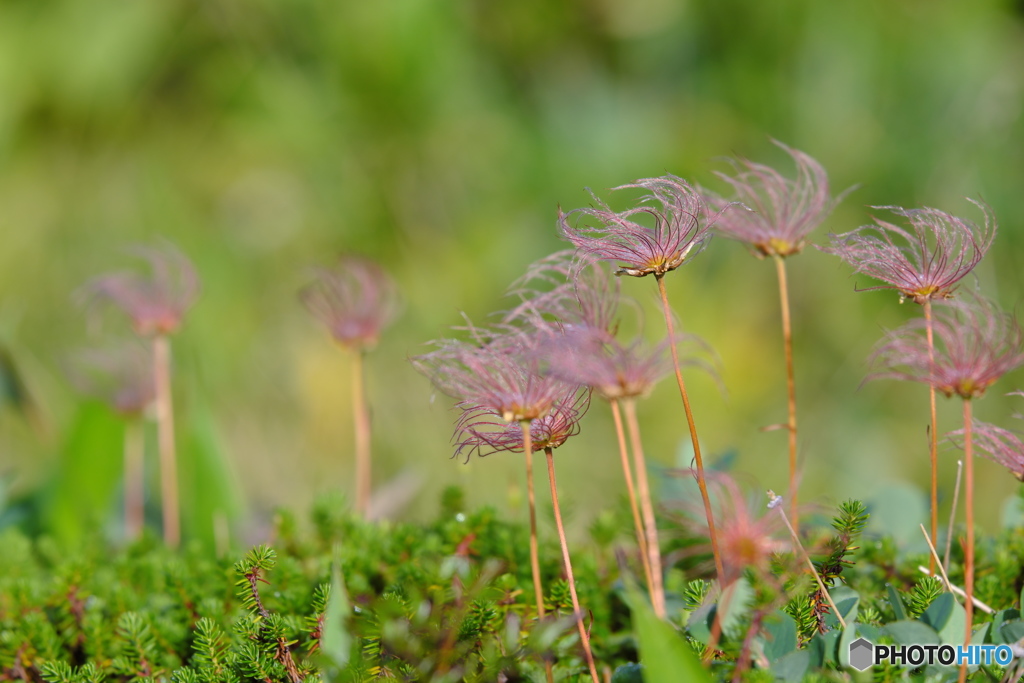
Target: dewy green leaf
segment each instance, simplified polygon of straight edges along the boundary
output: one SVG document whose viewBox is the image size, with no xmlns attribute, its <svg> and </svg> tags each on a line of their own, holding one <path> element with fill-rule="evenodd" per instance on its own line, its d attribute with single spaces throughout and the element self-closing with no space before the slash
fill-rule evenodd
<svg viewBox="0 0 1024 683">
<path fill-rule="evenodd" d="M 767 637 L 764 649 L 765 655 L 770 662 L 774 662 L 782 657 L 795 650 L 797 646 L 797 633 L 796 622 L 787 613 L 777 609 L 765 622 L 764 629 Z"/>
<path fill-rule="evenodd" d="M 897 621 L 908 620 L 908 615 L 905 606 L 896 589 L 890 584 L 886 584 L 886 588 L 888 592 L 889 600 L 894 612 Z"/>
<path fill-rule="evenodd" d="M 899 644 L 907 645 L 912 644 L 933 645 L 940 645 L 941 639 L 934 629 L 918 621 L 898 621 L 886 625 L 885 630 Z"/>
<path fill-rule="evenodd" d="M 710 683 L 711 678 L 701 665 L 697 657 L 682 635 L 669 624 L 657 618 L 640 593 L 635 587 L 631 587 L 627 592 L 637 636 L 641 662 L 644 669 L 644 680 L 653 682 L 672 681 L 685 681 L 689 683 Z"/>
</svg>

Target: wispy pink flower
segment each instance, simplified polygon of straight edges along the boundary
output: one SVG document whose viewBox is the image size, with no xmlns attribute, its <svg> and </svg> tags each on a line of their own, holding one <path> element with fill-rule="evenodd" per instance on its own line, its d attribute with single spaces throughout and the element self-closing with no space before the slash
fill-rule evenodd
<svg viewBox="0 0 1024 683">
<path fill-rule="evenodd" d="M 398 312 L 398 300 L 397 289 L 391 277 L 376 263 L 369 259 L 358 256 L 344 256 L 334 268 L 315 268 L 315 280 L 300 292 L 300 298 L 312 314 L 326 326 L 337 343 L 351 349 L 363 349 L 375 346 L 383 329 L 393 321 Z"/>
<path fill-rule="evenodd" d="M 800 252 L 805 245 L 805 237 L 824 220 L 839 200 L 830 197 L 827 174 L 821 165 L 809 155 L 789 147 L 778 141 L 772 141 L 793 158 L 797 172 L 796 178 L 788 178 L 771 167 L 744 159 L 732 161 L 734 175 L 716 172 L 719 177 L 733 187 L 735 194 L 734 202 L 709 194 L 709 204 L 723 212 L 714 228 L 725 237 L 749 244 L 758 256 L 787 256 Z"/>
<path fill-rule="evenodd" d="M 436 350 L 410 359 L 415 368 L 430 379 L 436 388 L 461 402 L 478 405 L 492 410 L 509 423 L 543 418 L 565 393 L 573 388 L 569 383 L 541 373 L 536 353 L 538 335 L 515 329 L 484 330 L 469 323 L 468 329 L 473 340 L 444 339 L 434 342 Z"/>
<path fill-rule="evenodd" d="M 653 274 L 659 277 L 677 268 L 703 248 L 710 237 L 709 229 L 717 216 L 709 217 L 705 201 L 687 181 L 672 175 L 658 178 L 643 179 L 613 189 L 639 188 L 650 192 L 641 199 L 641 205 L 621 212 L 614 212 L 591 192 L 599 208 L 579 208 L 566 213 L 559 211 L 560 232 L 585 258 L 618 262 L 618 273 L 637 277 Z M 653 222 L 653 227 L 637 221 Z"/>
<path fill-rule="evenodd" d="M 830 236 L 831 244 L 821 250 L 838 256 L 855 268 L 855 272 L 866 274 L 885 283 L 865 290 L 894 289 L 902 296 L 922 305 L 927 300 L 949 299 L 957 284 L 975 268 L 991 246 L 998 227 L 987 205 L 970 199 L 981 211 L 984 219 L 982 226 L 934 208 L 908 209 L 890 206 L 872 207 L 890 211 L 909 220 L 910 230 L 876 218 L 875 224 L 863 226 L 851 232 Z"/>
<path fill-rule="evenodd" d="M 504 316 L 505 324 L 523 324 L 543 330 L 552 325 L 561 331 L 582 327 L 614 333 L 618 325 L 617 315 L 620 301 L 620 282 L 594 262 L 578 259 L 573 250 L 562 250 L 530 265 L 526 273 L 510 287 L 508 293 L 520 299 L 520 303 Z"/>
<path fill-rule="evenodd" d="M 179 328 L 183 316 L 196 300 L 199 292 L 199 278 L 191 262 L 180 250 L 166 242 L 157 247 L 135 247 L 130 251 L 148 262 L 149 273 L 118 272 L 98 277 L 85 285 L 81 291 L 82 298 L 87 301 L 108 301 L 129 316 L 137 333 L 143 336 L 163 335 L 173 333 Z"/>
<path fill-rule="evenodd" d="M 758 504 L 744 495 L 735 480 L 724 472 L 709 472 L 707 481 L 717 503 L 714 516 L 719 548 L 726 576 L 721 577 L 724 586 L 741 577 L 746 568 L 761 572 L 770 572 L 772 555 L 789 549 L 790 542 L 783 525 L 781 516 L 768 509 L 763 503 Z M 697 533 L 707 533 L 707 527 L 703 517 L 703 509 L 694 508 L 687 524 Z M 692 475 L 692 470 L 684 470 L 685 475 Z"/>
<path fill-rule="evenodd" d="M 69 360 L 67 374 L 71 383 L 79 392 L 105 402 L 122 415 L 131 416 L 141 414 L 154 402 L 155 394 L 152 353 L 150 347 L 132 339 L 104 348 L 85 349 L 74 354 Z"/>
<path fill-rule="evenodd" d="M 465 403 L 458 405 L 462 412 L 456 424 L 454 439 L 456 449 L 453 457 L 465 454 L 467 461 L 471 455 L 486 456 L 500 451 L 523 452 L 523 434 L 520 425 L 506 421 L 495 409 L 475 404 Z M 558 448 L 569 438 L 579 433 L 579 422 L 588 409 L 590 393 L 577 387 L 567 392 L 553 404 L 547 414 L 531 421 L 529 425 L 533 449 Z"/>
<path fill-rule="evenodd" d="M 672 370 L 671 361 L 666 357 L 667 342 L 649 348 L 640 338 L 625 346 L 611 335 L 596 329 L 581 327 L 545 341 L 539 350 L 545 361 L 549 373 L 564 380 L 588 386 L 608 400 L 642 397 L 649 393 L 655 384 Z"/>
<path fill-rule="evenodd" d="M 997 309 L 994 304 L 976 295 L 971 301 L 947 301 L 936 307 L 933 325 L 935 344 L 934 363 L 930 359 L 926 334 L 927 320 L 916 319 L 887 334 L 872 354 L 872 360 L 881 368 L 867 379 L 891 378 L 916 381 L 929 384 L 947 396 L 957 395 L 965 399 L 980 397 L 988 387 L 1004 374 L 1024 364 L 1024 335 L 1013 317 Z"/>
<path fill-rule="evenodd" d="M 1019 433 L 977 420 L 972 420 L 972 441 L 973 447 L 979 449 L 990 457 L 995 462 L 1005 467 L 1019 480 L 1024 482 L 1024 441 Z M 958 448 L 963 448 L 964 429 L 960 429 L 946 434 Z"/>
</svg>

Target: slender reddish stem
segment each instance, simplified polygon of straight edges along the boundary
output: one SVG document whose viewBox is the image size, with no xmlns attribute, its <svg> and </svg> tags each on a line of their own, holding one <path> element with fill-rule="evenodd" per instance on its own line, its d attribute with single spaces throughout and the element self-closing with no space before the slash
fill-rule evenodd
<svg viewBox="0 0 1024 683">
<path fill-rule="evenodd" d="M 544 600 L 539 563 L 535 497 L 533 478 L 532 457 L 532 436 L 530 432 L 530 420 L 524 420 L 520 422 L 524 447 L 526 466 L 528 500 L 530 527 L 530 559 L 536 606 L 538 617 L 542 619 L 545 615 Z"/>
<path fill-rule="evenodd" d="M 698 436 L 679 361 L 675 340 L 674 327 L 666 289 L 662 276 L 656 276 L 667 328 L 667 332 L 676 379 L 681 396 L 690 434 L 695 460 L 698 486 L 702 497 L 709 529 L 710 539 L 716 570 L 719 577 L 724 575 L 722 562 L 719 551 L 717 537 L 710 500 L 706 485 L 703 465 Z"/>
<path fill-rule="evenodd" d="M 180 544 L 180 520 L 173 412 L 170 377 L 171 355 L 169 337 L 161 334 L 153 337 L 154 351 L 154 371 L 155 399 L 161 480 L 161 500 L 165 543 L 173 548 Z"/>
<path fill-rule="evenodd" d="M 970 399 L 963 400 L 965 480 L 966 542 L 965 547 L 965 573 L 964 582 L 966 623 L 965 646 L 971 645 L 974 605 L 973 600 L 974 578 L 974 519 L 973 498 L 974 488 L 972 442 L 972 409 Z M 960 665 L 958 682 L 962 683 L 966 681 L 967 665 L 966 661 Z"/>
<path fill-rule="evenodd" d="M 356 350 L 353 357 L 352 382 L 353 411 L 356 461 L 355 466 L 356 501 L 355 508 L 357 513 L 365 518 L 368 513 L 371 489 L 370 417 L 365 394 L 365 353 L 361 350 Z"/>
<path fill-rule="evenodd" d="M 577 594 L 571 561 L 558 500 L 556 480 L 552 450 L 549 446 L 545 451 L 555 520 L 563 555 L 563 560 L 573 606 L 587 663 L 594 683 L 600 683 L 590 644 L 590 639 L 584 621 L 584 614 L 580 606 Z"/>
<path fill-rule="evenodd" d="M 622 468 L 627 488 L 637 541 L 640 552 L 643 569 L 649 594 L 654 595 L 653 581 L 647 543 L 645 537 L 644 526 L 638 506 L 632 470 L 628 460 L 628 454 L 620 407 L 617 398 L 609 401 L 612 410 L 616 431 Z"/>
<path fill-rule="evenodd" d="M 652 605 L 656 615 L 663 620 L 666 616 L 666 607 L 663 586 L 660 546 L 657 535 L 656 520 L 652 503 L 646 469 L 646 464 L 639 433 L 639 428 L 634 399 L 626 399 L 624 403 L 627 425 L 631 442 L 645 527 L 647 549 L 651 572 L 652 584 L 651 595 Z"/>
<path fill-rule="evenodd" d="M 933 385 L 929 384 L 930 412 L 930 447 L 929 451 L 931 471 L 930 503 L 931 507 L 930 521 L 931 525 L 931 539 L 933 544 L 937 544 L 938 513 L 937 492 L 937 420 L 936 391 Z M 934 365 L 934 341 L 930 299 L 925 299 L 923 307 L 926 324 L 926 331 L 930 365 Z M 931 575 L 935 575 L 936 566 L 934 556 L 929 557 L 929 570 Z"/>
<path fill-rule="evenodd" d="M 778 279 L 787 382 L 789 466 L 789 493 L 790 515 L 795 529 L 799 532 L 799 522 L 797 494 L 798 483 L 797 478 L 797 428 L 795 382 L 792 343 L 792 331 L 786 267 L 784 258 L 776 255 L 775 260 Z"/>
<path fill-rule="evenodd" d="M 132 416 L 126 419 L 124 437 L 124 475 L 125 535 L 130 540 L 135 540 L 140 536 L 144 521 L 144 479 L 143 475 L 144 441 L 143 425 L 140 417 Z"/>
</svg>

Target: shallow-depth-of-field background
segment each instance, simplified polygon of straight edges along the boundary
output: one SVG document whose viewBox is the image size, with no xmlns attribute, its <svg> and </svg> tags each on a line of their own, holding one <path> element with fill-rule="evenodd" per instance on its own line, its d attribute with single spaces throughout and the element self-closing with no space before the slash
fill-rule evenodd
<svg viewBox="0 0 1024 683">
<path fill-rule="evenodd" d="M 116 509 L 108 483 L 119 462 L 119 440 L 104 418 L 87 419 L 61 368 L 66 356 L 96 337 L 71 295 L 90 276 L 132 264 L 124 246 L 166 237 L 192 256 L 203 278 L 203 294 L 175 340 L 179 439 L 194 452 L 183 481 L 184 508 L 200 499 L 234 519 L 238 534 L 261 528 L 276 505 L 303 506 L 317 493 L 351 490 L 352 457 L 348 359 L 296 300 L 311 268 L 352 250 L 374 257 L 396 277 L 404 296 L 403 313 L 367 361 L 374 420 L 375 484 L 399 477 L 418 486 L 405 515 L 434 509 L 445 484 L 463 483 L 472 502 L 517 509 L 523 504 L 521 458 L 502 454 L 466 465 L 450 460 L 451 405 L 405 362 L 467 313 L 477 320 L 506 305 L 501 293 L 532 261 L 564 246 L 555 233 L 556 209 L 586 205 L 588 186 L 606 198 L 614 185 L 668 172 L 723 191 L 712 174 L 733 153 L 791 170 L 772 137 L 808 152 L 829 170 L 834 191 L 859 184 L 811 240 L 867 223 L 870 204 L 929 205 L 981 220 L 964 195 L 986 200 L 999 220 L 1000 233 L 978 276 L 986 292 L 1011 309 L 1024 293 L 1024 200 L 1024 4 L 983 0 L 868 0 L 861 2 L 690 0 L 389 2 L 120 0 L 0 1 L 0 336 L 5 394 L 0 421 L 3 520 L 75 534 L 89 516 Z M 927 402 L 923 386 L 883 381 L 861 387 L 867 355 L 882 331 L 917 313 L 890 293 L 853 291 L 874 284 L 813 247 L 790 261 L 804 500 L 897 498 L 902 486 L 916 486 L 924 520 Z M 786 436 L 758 429 L 786 419 L 774 268 L 753 258 L 738 244 L 716 237 L 706 252 L 665 280 L 684 326 L 717 349 L 727 396 L 708 378 L 690 370 L 691 396 L 708 458 L 736 452 L 735 468 L 763 487 L 785 489 Z M 575 525 L 622 495 L 606 406 L 594 405 L 579 437 L 557 453 Z M 671 382 L 640 407 L 649 459 L 662 467 L 688 464 L 688 435 Z M 995 529 L 1016 483 L 1003 469 L 986 461 L 978 466 L 978 514 L 983 526 Z M 977 406 L 979 418 L 1003 423 L 1016 407 L 1001 392 L 1023 386 L 1019 372 Z M 622 288 L 648 308 L 647 334 L 661 336 L 652 281 L 628 279 Z M 941 402 L 940 429 L 956 429 L 959 405 Z M 943 491 L 949 494 L 955 454 L 941 452 Z M 193 533 L 207 534 L 212 521 L 185 514 Z"/>
</svg>

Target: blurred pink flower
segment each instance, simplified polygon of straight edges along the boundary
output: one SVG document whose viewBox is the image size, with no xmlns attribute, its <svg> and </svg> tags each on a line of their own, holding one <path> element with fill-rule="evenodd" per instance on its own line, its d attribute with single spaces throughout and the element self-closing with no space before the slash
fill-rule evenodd
<svg viewBox="0 0 1024 683">
<path fill-rule="evenodd" d="M 872 208 L 885 209 L 910 220 L 910 230 L 875 218 L 875 225 L 867 225 L 847 233 L 830 236 L 831 244 L 820 250 L 836 255 L 855 268 L 855 272 L 864 273 L 885 283 L 865 290 L 896 289 L 902 298 L 908 298 L 921 305 L 924 301 L 950 298 L 957 284 L 975 268 L 992 244 L 997 230 L 997 225 L 987 206 L 970 199 L 982 211 L 984 222 L 981 226 L 934 208 L 908 209 L 889 206 Z"/>
<path fill-rule="evenodd" d="M 133 272 L 118 272 L 98 277 L 85 285 L 80 293 L 85 301 L 108 301 L 128 315 L 137 333 L 142 336 L 171 334 L 177 330 L 185 313 L 195 301 L 199 292 L 199 279 L 191 261 L 179 250 L 166 242 L 157 247 L 134 247 L 131 251 L 148 262 L 150 269 L 148 274 Z"/>
<path fill-rule="evenodd" d="M 484 330 L 469 323 L 467 328 L 472 341 L 445 339 L 433 342 L 436 350 L 410 359 L 415 368 L 430 379 L 436 388 L 461 402 L 490 409 L 509 423 L 543 418 L 565 394 L 574 388 L 569 383 L 541 373 L 535 347 L 543 334 L 535 329 L 527 331 L 508 327 L 495 330 Z"/>
<path fill-rule="evenodd" d="M 994 304 L 978 296 L 972 296 L 970 301 L 946 301 L 936 307 L 933 325 L 935 340 L 934 363 L 930 359 L 926 334 L 927 320 L 916 319 L 887 334 L 872 353 L 872 360 L 882 368 L 869 376 L 868 380 L 884 378 L 910 380 L 930 384 L 948 397 L 958 395 L 965 399 L 979 397 L 1002 375 L 1024 364 L 1024 335 L 1013 317 L 997 309 Z"/>
<path fill-rule="evenodd" d="M 300 298 L 310 312 L 327 327 L 337 343 L 347 348 L 356 350 L 375 347 L 382 330 L 392 322 L 398 312 L 398 300 L 397 289 L 392 279 L 379 265 L 367 258 L 356 256 L 344 256 L 334 268 L 315 268 L 315 279 L 300 292 Z"/>
<path fill-rule="evenodd" d="M 824 220 L 841 198 L 830 198 L 827 174 L 821 165 L 811 157 L 780 142 L 772 141 L 794 159 L 797 171 L 796 179 L 787 178 L 773 168 L 747 160 L 733 160 L 734 175 L 716 172 L 719 177 L 732 186 L 735 193 L 735 202 L 708 193 L 708 203 L 722 212 L 714 228 L 725 237 L 750 244 L 758 256 L 787 256 L 800 252 L 805 245 L 805 237 Z"/>
<path fill-rule="evenodd" d="M 671 361 L 666 358 L 667 345 L 666 341 L 650 348 L 640 338 L 625 346 L 609 334 L 597 329 L 581 327 L 545 341 L 539 349 L 549 373 L 564 380 L 588 386 L 607 400 L 641 397 L 649 393 L 655 384 L 672 370 Z"/>
<path fill-rule="evenodd" d="M 135 340 L 129 340 L 103 348 L 86 349 L 73 354 L 69 360 L 67 374 L 72 385 L 81 393 L 103 401 L 124 416 L 135 416 L 144 412 L 155 399 L 155 391 L 152 354 L 150 347 Z"/>
<path fill-rule="evenodd" d="M 977 420 L 972 420 L 972 441 L 973 447 L 979 449 L 990 457 L 995 462 L 1005 467 L 1019 480 L 1024 482 L 1024 442 L 1019 433 Z M 946 434 L 958 448 L 963 448 L 964 429 L 960 429 Z"/>
<path fill-rule="evenodd" d="M 525 275 L 510 286 L 508 294 L 520 298 L 520 303 L 506 314 L 504 320 L 506 324 L 522 323 L 542 330 L 553 325 L 562 331 L 583 327 L 614 333 L 618 325 L 617 316 L 620 300 L 620 282 L 594 262 L 577 258 L 572 250 L 562 250 L 530 265 Z"/>
<path fill-rule="evenodd" d="M 523 435 L 520 425 L 505 421 L 500 413 L 491 408 L 475 404 L 463 403 L 458 406 L 463 411 L 456 424 L 454 439 L 456 449 L 453 457 L 465 454 L 467 461 L 471 455 L 486 456 L 500 451 L 523 452 Z M 529 425 L 533 449 L 537 451 L 547 448 L 555 449 L 579 432 L 579 421 L 588 409 L 590 393 L 577 388 L 569 390 L 553 403 L 547 414 L 531 421 Z"/>
<path fill-rule="evenodd" d="M 613 189 L 641 188 L 650 192 L 641 199 L 641 205 L 621 212 L 614 212 L 591 192 L 599 208 L 579 208 L 566 213 L 559 211 L 559 225 L 563 237 L 573 244 L 582 256 L 589 259 L 612 261 L 620 264 L 617 273 L 638 276 L 653 274 L 659 277 L 676 268 L 700 251 L 710 237 L 709 229 L 716 217 L 709 218 L 704 199 L 687 181 L 672 175 L 643 179 Z M 636 222 L 635 218 L 653 219 L 653 227 Z M 588 225 L 583 221 L 587 218 L 593 219 L 596 225 Z"/>
</svg>

